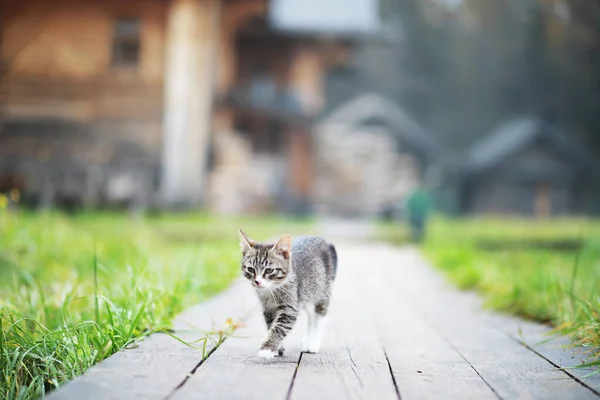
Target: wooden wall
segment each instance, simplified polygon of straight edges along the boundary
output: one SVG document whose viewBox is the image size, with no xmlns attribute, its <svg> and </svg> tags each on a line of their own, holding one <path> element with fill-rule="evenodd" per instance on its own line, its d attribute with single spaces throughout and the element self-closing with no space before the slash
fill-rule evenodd
<svg viewBox="0 0 600 400">
<path fill-rule="evenodd" d="M 238 55 L 236 52 L 236 37 L 240 28 L 252 18 L 262 16 L 266 13 L 268 4 L 267 0 L 243 0 L 229 1 L 225 0 L 222 4 L 220 27 L 220 35 L 218 47 L 218 52 L 219 56 L 216 80 L 216 96 L 223 96 L 237 84 L 239 71 L 237 67 L 238 63 Z M 214 120 L 214 132 L 233 130 L 233 116 L 231 112 L 227 110 L 217 110 Z"/>
<path fill-rule="evenodd" d="M 275 82 L 293 89 L 297 93 L 306 118 L 310 115 L 318 115 L 324 105 L 324 80 L 327 66 L 339 62 L 340 52 L 346 48 L 335 41 L 326 42 L 315 38 L 292 36 L 286 36 L 261 29 L 261 19 L 265 20 L 269 2 L 265 0 L 231 0 L 223 2 L 217 83 L 217 94 L 223 96 L 232 90 L 244 91 L 246 85 L 253 80 L 258 69 L 268 74 Z M 312 127 L 308 126 L 298 128 L 291 119 L 286 122 L 278 119 L 278 140 L 271 139 L 272 145 L 262 147 L 267 129 L 261 127 L 253 128 L 243 123 L 250 114 L 260 122 L 275 116 L 268 113 L 263 114 L 253 113 L 251 105 L 246 104 L 247 110 L 219 108 L 214 118 L 214 134 L 235 129 L 246 131 L 244 136 L 252 143 L 255 153 L 285 160 L 285 175 L 283 191 L 295 202 L 301 203 L 312 198 L 315 171 L 311 168 L 314 152 Z"/>
<path fill-rule="evenodd" d="M 69 132 L 67 127 L 65 134 L 77 134 L 135 142 L 154 155 L 158 155 L 161 142 L 165 23 L 167 2 L 163 0 L 21 0 L 17 2 L 3 0 L 2 39 L 0 59 L 6 66 L 2 91 L 5 115 L 8 121 L 22 121 L 50 119 L 69 121 L 85 128 Z M 118 17 L 139 17 L 141 22 L 141 39 L 140 62 L 134 69 L 111 67 L 111 51 L 114 20 Z M 32 134 L 40 135 L 44 132 L 29 132 L 24 128 L 3 132 L 16 136 Z"/>
<path fill-rule="evenodd" d="M 576 200 L 576 188 L 578 183 L 578 165 L 567 162 L 553 147 L 537 144 L 523 150 L 512 156 L 472 184 L 472 191 L 468 199 L 468 211 L 477 214 L 509 214 L 545 217 L 551 215 L 560 215 L 578 212 L 581 207 Z"/>
</svg>

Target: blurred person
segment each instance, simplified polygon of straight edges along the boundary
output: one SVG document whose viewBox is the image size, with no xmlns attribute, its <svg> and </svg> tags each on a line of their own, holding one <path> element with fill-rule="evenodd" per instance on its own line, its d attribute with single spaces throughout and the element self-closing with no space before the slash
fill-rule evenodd
<svg viewBox="0 0 600 400">
<path fill-rule="evenodd" d="M 427 219 L 429 216 L 432 206 L 430 198 L 425 188 L 421 185 L 419 185 L 409 194 L 406 200 L 405 209 L 406 214 L 410 226 L 411 234 L 411 239 L 415 242 L 419 242 L 423 240 L 425 234 Z"/>
</svg>

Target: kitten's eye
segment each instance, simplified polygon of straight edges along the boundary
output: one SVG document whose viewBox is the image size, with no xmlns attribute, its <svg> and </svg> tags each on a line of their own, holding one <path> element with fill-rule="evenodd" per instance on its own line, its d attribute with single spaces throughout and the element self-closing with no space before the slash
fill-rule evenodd
<svg viewBox="0 0 600 400">
<path fill-rule="evenodd" d="M 271 274 L 275 271 L 271 268 L 268 268 L 264 270 L 265 274 Z"/>
<path fill-rule="evenodd" d="M 255 269 L 251 267 L 248 267 L 247 269 L 249 273 L 253 274 L 255 273 Z"/>
</svg>

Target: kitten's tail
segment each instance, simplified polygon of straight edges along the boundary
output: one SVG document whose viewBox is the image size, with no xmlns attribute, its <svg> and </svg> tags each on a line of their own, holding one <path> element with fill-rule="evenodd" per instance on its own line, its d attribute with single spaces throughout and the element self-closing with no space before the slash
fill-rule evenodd
<svg viewBox="0 0 600 400">
<path fill-rule="evenodd" d="M 335 279 L 337 273 L 337 269 L 338 259 L 336 250 L 333 244 L 329 244 L 328 249 L 330 254 L 333 270 L 332 279 Z"/>
</svg>

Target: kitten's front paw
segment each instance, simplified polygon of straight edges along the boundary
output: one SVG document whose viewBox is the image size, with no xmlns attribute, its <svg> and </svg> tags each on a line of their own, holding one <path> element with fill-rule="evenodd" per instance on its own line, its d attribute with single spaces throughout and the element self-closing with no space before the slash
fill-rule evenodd
<svg viewBox="0 0 600 400">
<path fill-rule="evenodd" d="M 271 359 L 275 357 L 276 353 L 273 351 L 269 349 L 263 349 L 258 352 L 258 356 L 265 359 Z"/>
</svg>

